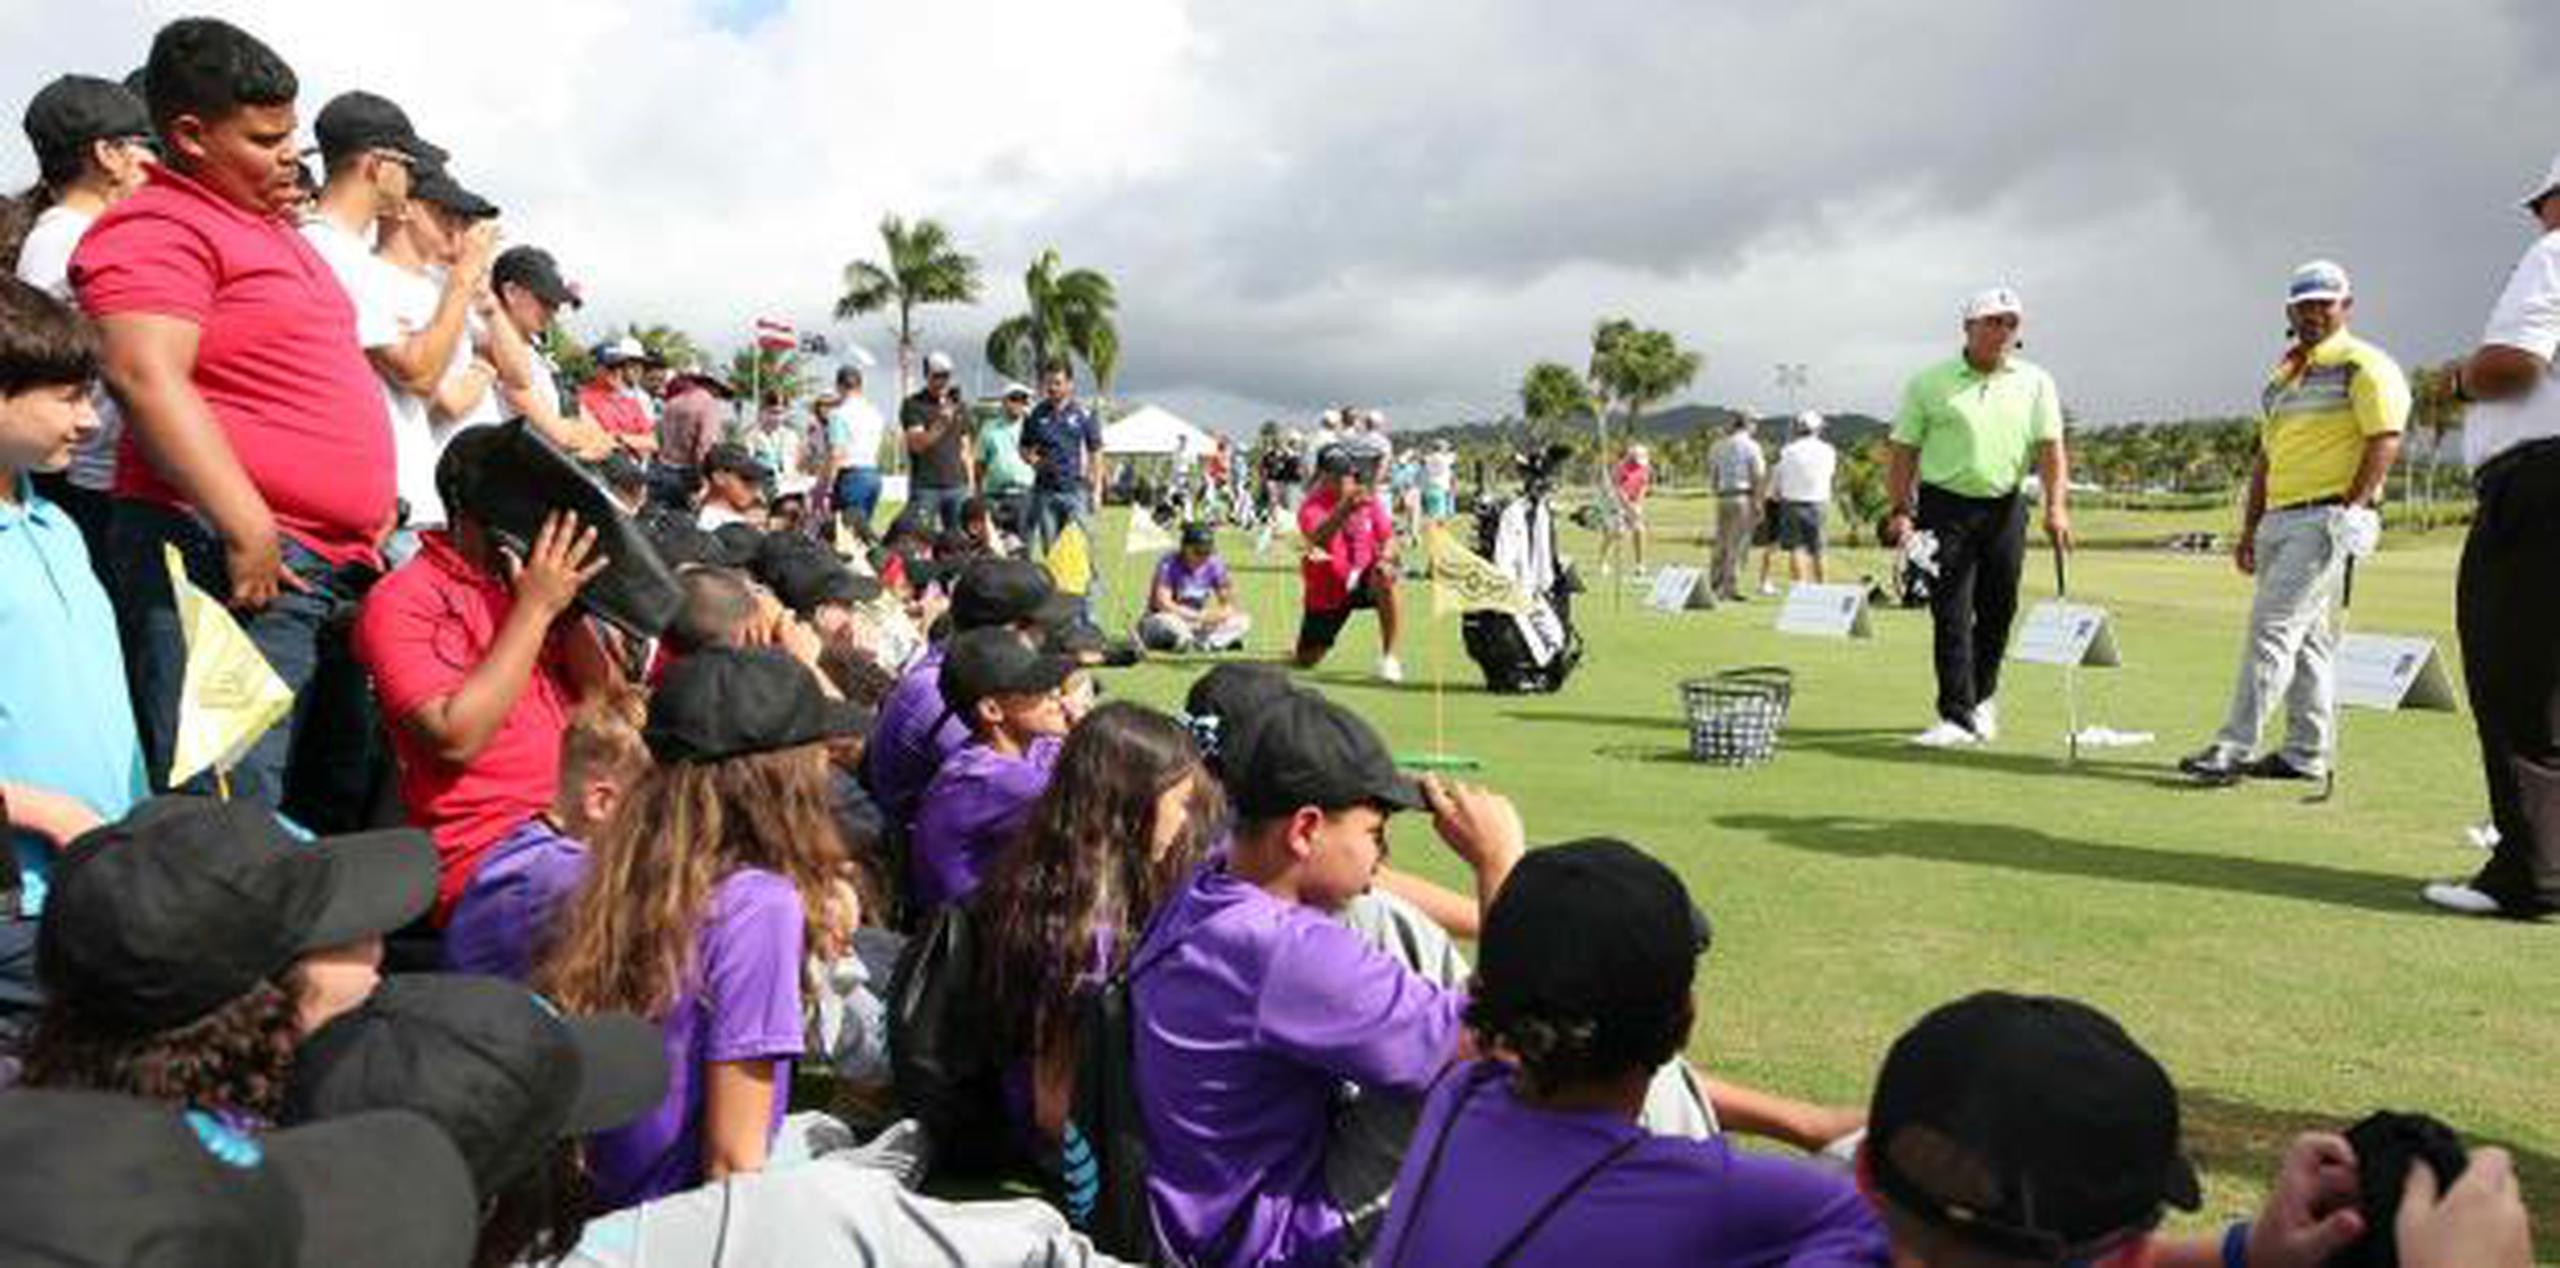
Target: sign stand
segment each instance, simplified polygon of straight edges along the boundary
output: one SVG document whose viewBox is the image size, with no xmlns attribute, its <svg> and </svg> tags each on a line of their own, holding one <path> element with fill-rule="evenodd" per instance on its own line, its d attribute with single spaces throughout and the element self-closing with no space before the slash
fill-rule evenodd
<svg viewBox="0 0 2560 1268">
<path fill-rule="evenodd" d="M 1776 618 L 1775 629 L 1781 633 L 1821 637 L 1873 638 L 1873 629 L 1867 606 L 1868 591 L 1864 585 L 1843 583 L 1798 583 L 1790 588 Z"/>
<path fill-rule="evenodd" d="M 2431 638 L 2349 633 L 2341 639 L 2336 649 L 2337 699 L 2342 704 L 2386 711 L 2409 709 L 2455 711 L 2459 701 L 2436 643 Z"/>
<path fill-rule="evenodd" d="M 1703 570 L 1693 567 L 1664 566 L 1655 573 L 1643 606 L 1655 611 L 1673 613 L 1689 610 L 1712 610 L 1716 605 L 1711 586 L 1706 585 Z"/>
</svg>

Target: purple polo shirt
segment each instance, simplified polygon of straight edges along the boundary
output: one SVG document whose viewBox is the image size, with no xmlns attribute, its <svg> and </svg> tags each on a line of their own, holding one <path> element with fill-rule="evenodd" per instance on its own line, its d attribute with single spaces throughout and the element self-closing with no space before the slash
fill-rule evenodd
<svg viewBox="0 0 2560 1268">
<path fill-rule="evenodd" d="M 780 1126 L 788 1097 L 792 1062 L 806 1050 L 800 979 L 807 917 L 798 892 L 785 876 L 761 869 L 742 868 L 724 877 L 714 889 L 708 918 L 699 931 L 693 964 L 671 1007 L 656 1019 L 662 1030 L 668 1069 L 667 1093 L 658 1107 L 623 1128 L 589 1137 L 589 1159 L 599 1208 L 609 1212 L 704 1184 L 703 1129 L 708 1064 L 769 1059 L 776 1062 L 770 1134 Z"/>
<path fill-rule="evenodd" d="M 561 905 L 583 880 L 588 869 L 586 845 L 559 832 L 544 816 L 535 816 L 523 822 L 493 845 L 461 893 L 443 937 L 444 964 L 450 971 L 500 976 L 522 982 L 530 979 L 534 957 L 552 934 Z"/>
<path fill-rule="evenodd" d="M 1196 568 L 1190 567 L 1184 555 L 1178 551 L 1162 556 L 1154 574 L 1153 587 L 1168 590 L 1176 602 L 1193 607 L 1202 607 L 1230 585 L 1230 576 L 1224 560 L 1212 554 Z"/>
<path fill-rule="evenodd" d="M 862 761 L 862 778 L 888 825 L 903 830 L 911 824 L 921 797 L 944 761 L 970 743 L 968 728 L 948 710 L 937 686 L 945 649 L 938 643 L 926 649 L 881 703 Z"/>
<path fill-rule="evenodd" d="M 948 757 L 930 783 L 915 816 L 910 854 L 914 898 L 922 908 L 964 900 L 977 888 L 1016 835 L 1041 793 L 1047 788 L 1063 741 L 1046 735 L 1035 740 L 1021 756 L 1007 755 L 975 742 Z"/>
<path fill-rule="evenodd" d="M 1149 1198 L 1169 1246 L 1185 1258 L 1223 1265 L 1333 1264 L 1342 1249 L 1344 1219 L 1327 1192 L 1323 1166 L 1333 1092 L 1346 1079 L 1370 1090 L 1419 1096 L 1456 1052 L 1464 995 L 1435 987 L 1319 911 L 1274 897 L 1216 865 L 1199 871 L 1154 921 L 1132 962 L 1135 1082 L 1150 1149 Z"/>
<path fill-rule="evenodd" d="M 1721 1137 L 1704 1141 L 1653 1136 L 1625 1118 L 1602 1113 L 1552 1111 L 1523 1104 L 1513 1093 L 1509 1065 L 1481 1060 L 1449 1073 L 1430 1097 L 1402 1165 L 1375 1264 L 1486 1264 L 1596 1162 L 1634 1141 L 1522 1243 L 1511 1262 L 1521 1268 L 1606 1264 L 1632 1268 L 1878 1268 L 1888 1262 L 1886 1234 L 1846 1176 L 1789 1159 L 1734 1151 Z M 1435 1152 L 1440 1159 L 1436 1175 L 1423 1182 Z"/>
</svg>

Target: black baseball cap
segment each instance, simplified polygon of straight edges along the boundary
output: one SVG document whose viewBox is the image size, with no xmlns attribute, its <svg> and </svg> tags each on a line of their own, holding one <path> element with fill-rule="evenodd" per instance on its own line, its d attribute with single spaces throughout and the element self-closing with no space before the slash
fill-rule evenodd
<svg viewBox="0 0 2560 1268">
<path fill-rule="evenodd" d="M 1183 715 L 1207 761 L 1223 774 L 1227 755 L 1237 748 L 1244 726 L 1272 702 L 1302 690 L 1286 672 L 1270 663 L 1226 662 L 1212 667 L 1193 682 L 1186 695 Z"/>
<path fill-rule="evenodd" d="M 38 936 L 38 971 L 48 996 L 76 1001 L 83 1016 L 142 1035 L 192 1022 L 275 976 L 306 952 L 382 935 L 406 925 L 429 909 L 437 893 L 438 857 L 428 834 L 406 828 L 299 842 L 266 809 L 254 803 L 171 795 L 147 800 L 122 819 L 78 837 L 56 863 Z"/>
<path fill-rule="evenodd" d="M 421 169 L 414 178 L 411 188 L 411 199 L 441 208 L 456 215 L 475 220 L 493 218 L 500 214 L 499 207 L 481 195 L 461 185 L 445 164 L 435 164 Z"/>
<path fill-rule="evenodd" d="M 1899 1207 L 1967 1241 L 2010 1257 L 2049 1263 L 2091 1259 L 2160 1223 L 2165 1206 L 2194 1211 L 2201 1200 L 2195 1169 L 2180 1151 L 2179 1101 L 2167 1073 L 2115 1021 L 2088 1005 L 2067 999 L 1984 992 L 1942 1006 L 1918 1021 L 1888 1052 L 1874 1090 L 1866 1150 L 1876 1187 Z"/>
<path fill-rule="evenodd" d="M 406 1110 L 426 1117 L 445 1131 L 460 1150 L 483 1197 L 492 1196 L 532 1170 L 559 1140 L 619 1127 L 662 1102 L 669 1077 L 662 1035 L 657 1026 L 625 1013 L 570 1017 L 517 983 L 500 978 L 463 975 L 406 975 L 387 978 L 363 1006 L 336 1019 L 308 1038 L 297 1052 L 282 1115 L 287 1124 L 335 1119 L 376 1110 Z"/>
<path fill-rule="evenodd" d="M 710 532 L 717 552 L 712 562 L 731 568 L 749 568 L 761 556 L 768 534 L 756 525 L 743 521 L 733 521 Z"/>
<path fill-rule="evenodd" d="M 81 156 L 96 141 L 126 139 L 148 142 L 155 136 L 147 107 L 135 93 L 115 81 L 84 75 L 62 75 L 38 91 L 28 104 L 22 118 L 24 131 L 41 162 L 49 163 Z"/>
<path fill-rule="evenodd" d="M 1056 628 L 1075 618 L 1081 609 L 1075 597 L 1059 591 L 1047 570 L 1038 563 L 1020 559 L 981 558 L 970 560 L 958 575 L 949 611 L 955 631 L 1030 622 L 1045 628 Z"/>
<path fill-rule="evenodd" d="M 491 275 L 493 286 L 512 283 L 526 288 L 542 301 L 556 306 L 581 307 L 583 302 L 578 290 L 565 279 L 555 258 L 543 248 L 526 245 L 512 247 L 501 253 L 493 263 Z"/>
<path fill-rule="evenodd" d="M 326 1123 L 253 1134 L 208 1111 L 100 1092 L 24 1088 L 0 1097 L 0 1211 L 6 1211 L 8 1263 L 45 1265 L 187 1264 L 192 1268 L 446 1268 L 467 1262 L 478 1239 L 478 1206 L 464 1161 L 444 1132 L 423 1117 L 399 1111 L 368 1113 Z"/>
<path fill-rule="evenodd" d="M 1213 549 L 1216 543 L 1216 530 L 1211 524 L 1196 521 L 1184 526 L 1180 536 L 1180 546 L 1187 548 L 1196 546 Z"/>
<path fill-rule="evenodd" d="M 1663 863 L 1620 839 L 1586 839 L 1530 851 L 1517 864 L 1487 912 L 1479 946 L 1477 999 L 1493 1011 L 1515 1015 L 1598 1019 L 1685 999 L 1694 983 L 1697 959 L 1709 946 L 1712 929 L 1677 875 Z"/>
<path fill-rule="evenodd" d="M 823 547 L 813 552 L 788 554 L 760 567 L 767 585 L 783 605 L 802 617 L 824 604 L 859 606 L 877 599 L 883 591 L 876 579 L 865 577 L 823 553 Z"/>
<path fill-rule="evenodd" d="M 364 91 L 348 91 L 333 98 L 323 106 L 313 122 L 313 133 L 324 160 L 333 162 L 369 149 L 387 149 L 406 155 L 421 169 L 441 166 L 450 156 L 445 150 L 420 138 L 403 109 L 389 99 Z"/>
<path fill-rule="evenodd" d="M 751 482 L 760 484 L 771 477 L 773 473 L 768 466 L 757 458 L 744 446 L 735 442 L 720 442 L 711 447 L 702 461 L 701 469 L 706 477 L 723 472 L 741 475 Z"/>
<path fill-rule="evenodd" d="M 768 648 L 742 649 L 714 648 L 687 655 L 673 664 L 650 701 L 643 736 L 654 757 L 663 762 L 704 762 L 791 748 L 861 734 L 861 718 L 851 706 L 825 696 L 813 671 L 784 652 Z"/>
<path fill-rule="evenodd" d="M 938 688 L 948 710 L 974 727 L 976 704 L 997 695 L 1042 693 L 1058 688 L 1079 666 L 1074 657 L 1037 650 L 1020 634 L 1005 626 L 971 629 L 954 634 L 947 642 L 938 675 Z"/>
<path fill-rule="evenodd" d="M 1367 480 L 1373 475 L 1377 464 L 1376 457 L 1350 445 L 1338 444 L 1326 447 L 1317 457 L 1318 474 L 1326 476 L 1355 475 Z"/>
<path fill-rule="evenodd" d="M 1311 693 L 1295 692 L 1272 701 L 1261 717 L 1234 742 L 1224 762 L 1230 793 L 1245 821 L 1286 816 L 1307 805 L 1333 811 L 1369 804 L 1387 811 L 1417 809 L 1426 804 L 1417 784 L 1398 769 L 1377 732 L 1350 710 Z"/>
</svg>

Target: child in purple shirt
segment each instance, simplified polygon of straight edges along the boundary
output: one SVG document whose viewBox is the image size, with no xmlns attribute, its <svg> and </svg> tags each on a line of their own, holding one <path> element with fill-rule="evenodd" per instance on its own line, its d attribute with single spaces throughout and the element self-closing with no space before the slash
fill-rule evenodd
<svg viewBox="0 0 2560 1268">
<path fill-rule="evenodd" d="M 1155 571 L 1147 599 L 1147 614 L 1139 625 L 1140 640 L 1151 649 L 1162 651 L 1227 651 L 1241 646 L 1251 626 L 1250 616 L 1237 606 L 1232 578 L 1223 560 L 1217 556 L 1214 528 L 1197 522 L 1184 528 L 1179 551 L 1162 557 Z"/>
<path fill-rule="evenodd" d="M 1466 1023 L 1480 1050 L 1503 1052 L 1507 1059 L 1469 1062 L 1441 1077 L 1406 1154 L 1374 1262 L 1380 1268 L 1408 1265 L 1505 1262 L 1523 1268 L 1603 1263 L 1631 1268 L 1793 1268 L 1886 1263 L 1884 1231 L 1845 1175 L 1805 1163 L 1737 1152 L 1722 1138 L 1695 1140 L 1653 1135 L 1637 1123 L 1656 1071 L 1684 1048 L 1693 1022 L 1695 963 L 1707 944 L 1707 923 L 1672 870 L 1623 842 L 1599 840 L 1542 848 L 1520 862 L 1487 913 Z"/>
<path fill-rule="evenodd" d="M 590 1138 L 590 1166 L 599 1208 L 616 1209 L 763 1167 L 785 1108 L 792 1066 L 807 1044 L 806 966 L 842 957 L 864 904 L 857 891 L 865 881 L 836 835 L 828 802 L 826 744 L 853 729 L 855 710 L 822 694 L 815 672 L 782 651 L 714 649 L 679 660 L 650 701 L 644 738 L 656 763 L 632 788 L 622 809 L 594 841 L 589 875 L 566 905 L 557 935 L 536 972 L 536 986 L 573 1014 L 626 1010 L 653 1020 L 661 1029 L 668 1068 L 667 1094 L 655 1109 L 625 1126 Z"/>
<path fill-rule="evenodd" d="M 918 805 L 911 843 L 912 894 L 920 909 L 967 899 L 1018 833 L 1035 800 L 1047 786 L 1068 724 L 1060 689 L 1077 667 L 1073 658 L 1037 651 L 1025 636 L 1007 627 L 990 627 L 954 634 L 947 644 L 939 686 L 947 711 L 970 727 L 972 742 L 944 762 Z"/>
<path fill-rule="evenodd" d="M 1462 995 L 1436 987 L 1326 915 L 1367 889 L 1385 852 L 1384 826 L 1390 812 L 1429 806 L 1441 836 L 1476 874 L 1480 898 L 1489 899 L 1524 849 L 1521 822 L 1508 800 L 1476 788 L 1414 781 L 1398 773 L 1375 731 L 1340 706 L 1308 694 L 1279 699 L 1222 759 L 1241 820 L 1229 855 L 1199 872 L 1154 921 L 1132 962 L 1135 1082 L 1149 1146 L 1149 1200 L 1169 1250 L 1186 1261 L 1220 1265 L 1333 1264 L 1347 1251 L 1345 1215 L 1327 1188 L 1324 1164 L 1335 1091 L 1347 1080 L 1371 1094 L 1419 1096 L 1460 1051 Z"/>
<path fill-rule="evenodd" d="M 459 897 L 443 937 L 443 956 L 447 969 L 525 981 L 550 937 L 560 905 L 587 875 L 587 844 L 606 824 L 625 792 L 650 765 L 640 730 L 642 705 L 635 694 L 625 693 L 587 703 L 572 718 L 561 739 L 560 781 L 551 809 L 518 825 L 493 847 Z"/>
</svg>

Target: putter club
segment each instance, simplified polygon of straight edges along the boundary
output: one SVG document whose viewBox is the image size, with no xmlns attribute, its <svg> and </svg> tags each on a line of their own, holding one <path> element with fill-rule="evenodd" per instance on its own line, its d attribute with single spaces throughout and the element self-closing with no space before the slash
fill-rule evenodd
<svg viewBox="0 0 2560 1268">
<path fill-rule="evenodd" d="M 2320 789 L 2305 798 L 2305 804 L 2324 804 L 2334 797 L 2342 747 L 2344 706 L 2339 704 L 2336 709 L 2329 761 L 2324 772 Z M 2337 627 L 2337 639 L 2342 645 L 2347 631 L 2348 617 L 2351 610 L 2357 560 L 2351 553 L 2345 562 Z"/>
<path fill-rule="evenodd" d="M 2076 766 L 2079 758 L 2079 741 L 2080 721 L 2076 685 L 2076 663 L 2064 665 L 2064 677 L 2067 717 L 2067 765 Z M 2066 552 L 2060 541 L 2051 542 L 2054 565 L 2057 600 L 2068 603 Z"/>
</svg>

